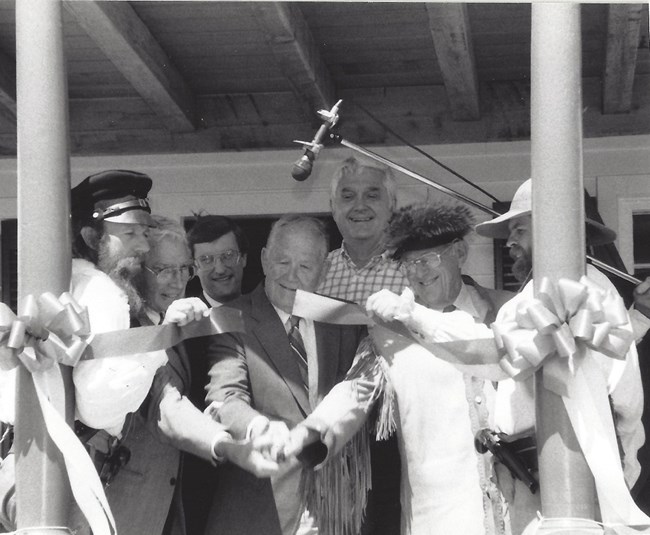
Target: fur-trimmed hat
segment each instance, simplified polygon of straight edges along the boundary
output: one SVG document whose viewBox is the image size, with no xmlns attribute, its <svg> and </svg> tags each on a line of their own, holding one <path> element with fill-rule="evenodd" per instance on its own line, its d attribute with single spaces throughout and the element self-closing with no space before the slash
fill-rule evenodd
<svg viewBox="0 0 650 535">
<path fill-rule="evenodd" d="M 389 246 L 394 249 L 393 258 L 400 259 L 405 252 L 431 248 L 450 243 L 455 240 L 464 238 L 473 229 L 474 219 L 470 210 L 463 205 L 440 204 L 414 204 L 400 209 L 391 218 L 388 229 Z"/>
</svg>

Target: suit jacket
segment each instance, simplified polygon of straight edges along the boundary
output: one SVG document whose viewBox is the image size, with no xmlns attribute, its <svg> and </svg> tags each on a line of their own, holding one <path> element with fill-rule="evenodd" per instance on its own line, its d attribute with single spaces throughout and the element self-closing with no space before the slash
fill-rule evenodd
<svg viewBox="0 0 650 535">
<path fill-rule="evenodd" d="M 212 458 L 212 442 L 217 433 L 223 431 L 223 426 L 206 416 L 193 405 L 185 395 L 189 390 L 191 377 L 188 357 L 182 345 L 168 350 L 168 363 L 157 371 L 148 397 L 132 419 L 130 425 L 124 432 L 125 437 L 122 444 L 130 450 L 130 460 L 119 472 L 106 490 L 107 498 L 116 521 L 117 530 L 120 535 L 162 535 L 167 520 L 166 535 L 184 535 L 186 531 L 181 496 L 182 450 L 208 460 Z M 82 515 L 75 506 L 72 516 L 71 527 L 80 529 L 79 534 L 90 532 Z"/>
<path fill-rule="evenodd" d="M 272 420 L 284 421 L 290 429 L 304 419 L 311 411 L 310 401 L 304 389 L 298 365 L 290 347 L 284 326 L 260 284 L 252 293 L 227 304 L 242 311 L 246 330 L 245 334 L 212 336 L 207 353 L 210 366 L 206 403 L 223 402 L 218 411 L 218 417 L 236 439 L 244 439 L 251 420 L 261 414 Z M 299 466 L 278 478 L 257 479 L 235 466 L 229 464 L 220 467 L 220 474 L 206 529 L 206 534 L 239 534 L 292 535 L 296 531 L 302 511 L 302 496 L 300 490 L 302 470 Z M 318 403 L 335 384 L 343 379 L 352 362 L 363 331 L 360 327 L 330 325 L 315 322 L 318 368 L 310 367 L 309 374 L 317 373 L 317 392 L 311 392 L 312 402 Z"/>
<path fill-rule="evenodd" d="M 189 534 L 202 534 L 205 529 L 207 518 L 220 468 L 205 460 L 192 455 L 186 455 L 183 461 L 182 497 L 186 523 L 186 528 Z M 208 381 L 208 364 L 205 356 L 209 337 L 198 337 L 185 340 L 183 344 L 189 358 L 191 374 L 191 383 L 188 398 L 202 411 L 205 407 L 205 388 Z M 205 298 L 199 285 L 199 291 L 194 296 L 202 300 L 209 307 L 213 307 Z"/>
</svg>

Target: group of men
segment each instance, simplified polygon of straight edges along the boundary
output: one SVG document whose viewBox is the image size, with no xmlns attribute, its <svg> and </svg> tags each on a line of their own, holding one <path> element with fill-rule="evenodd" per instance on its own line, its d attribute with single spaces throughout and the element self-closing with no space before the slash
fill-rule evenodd
<svg viewBox="0 0 650 535">
<path fill-rule="evenodd" d="M 151 214 L 146 198 L 153 183 L 148 176 L 130 171 L 107 171 L 90 176 L 72 190 L 73 250 L 72 294 L 88 311 L 93 333 L 174 322 L 181 326 L 205 316 L 212 307 L 227 306 L 241 311 L 244 331 L 190 339 L 168 350 L 86 362 L 74 369 L 78 436 L 86 445 L 101 476 L 120 534 L 261 534 L 280 535 L 331 534 L 398 535 L 438 533 L 489 534 L 521 533 L 538 505 L 527 487 L 519 488 L 506 470 L 495 469 L 492 458 L 474 450 L 475 433 L 495 424 L 508 433 L 528 432 L 534 425 L 528 384 L 497 388 L 433 357 L 424 344 L 429 340 L 470 338 L 495 319 L 511 293 L 487 289 L 460 273 L 468 255 L 467 235 L 475 229 L 471 211 L 451 204 L 415 205 L 397 210 L 397 187 L 389 169 L 350 158 L 342 164 L 331 184 L 331 212 L 344 241 L 332 253 L 322 221 L 309 216 L 288 215 L 274 223 L 261 256 L 264 279 L 250 294 L 241 295 L 241 283 L 249 249 L 245 234 L 230 218 L 201 216 L 187 235 L 177 222 Z M 414 339 L 384 346 L 370 340 L 365 326 L 328 324 L 291 314 L 297 289 L 356 302 L 380 321 L 400 321 Z M 625 455 L 623 459 L 630 487 L 637 474 L 636 451 L 644 441 L 640 421 L 643 399 L 636 354 L 632 346 L 619 372 L 609 385 Z M 507 215 L 477 226 L 478 234 L 508 239 L 517 277 L 525 282 L 532 269 L 530 180 L 520 188 Z M 351 487 L 363 480 L 364 508 L 354 503 L 332 508 L 332 478 L 311 476 L 338 461 Z M 0 471 L 0 523 L 13 530 L 15 519 L 13 456 L 8 456 Z M 650 310 L 648 284 L 637 288 L 638 313 Z M 185 298 L 186 284 L 196 273 L 203 289 L 196 298 Z M 81 514 L 73 507 L 70 525 L 81 533 L 89 531 Z M 499 396 L 512 422 L 494 422 Z M 365 433 L 368 439 L 355 455 L 345 446 Z M 392 441 L 375 440 L 378 428 L 394 430 Z M 586 221 L 602 240 L 613 238 L 605 229 Z M 359 516 L 346 523 L 345 515 Z"/>
</svg>

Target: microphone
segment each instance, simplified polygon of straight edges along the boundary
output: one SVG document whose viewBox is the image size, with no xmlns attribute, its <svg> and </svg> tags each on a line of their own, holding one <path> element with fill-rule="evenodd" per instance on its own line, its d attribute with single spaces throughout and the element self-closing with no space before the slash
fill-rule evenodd
<svg viewBox="0 0 650 535">
<path fill-rule="evenodd" d="M 317 113 L 323 121 L 311 142 L 307 142 L 294 140 L 295 143 L 299 143 L 303 145 L 304 155 L 293 164 L 292 173 L 292 177 L 297 181 L 304 181 L 310 176 L 313 166 L 313 162 L 318 154 L 323 145 L 322 143 L 328 131 L 337 123 L 339 118 L 338 113 L 342 100 L 340 100 L 329 110 L 319 110 Z"/>
</svg>

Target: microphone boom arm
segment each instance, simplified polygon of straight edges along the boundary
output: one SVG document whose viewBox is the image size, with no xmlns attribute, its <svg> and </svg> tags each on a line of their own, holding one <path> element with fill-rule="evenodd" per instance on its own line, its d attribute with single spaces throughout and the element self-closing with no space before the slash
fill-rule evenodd
<svg viewBox="0 0 650 535">
<path fill-rule="evenodd" d="M 360 146 L 346 140 L 337 134 L 330 132 L 330 139 L 340 144 L 383 164 L 411 177 L 437 190 L 493 216 L 498 216 L 502 214 L 471 198 L 435 182 L 390 160 Z M 594 265 L 594 266 L 635 285 L 641 284 L 641 280 L 590 256 L 586 255 L 587 261 Z"/>
</svg>

